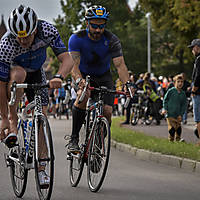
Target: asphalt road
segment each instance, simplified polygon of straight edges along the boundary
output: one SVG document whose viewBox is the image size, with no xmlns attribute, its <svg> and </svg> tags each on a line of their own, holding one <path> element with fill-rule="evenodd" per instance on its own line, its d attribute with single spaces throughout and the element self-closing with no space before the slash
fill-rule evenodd
<svg viewBox="0 0 200 200">
<path fill-rule="evenodd" d="M 71 120 L 68 121 L 64 120 L 56 120 L 50 119 L 50 123 L 53 133 L 56 159 L 55 162 L 55 177 L 54 188 L 52 196 L 52 199 L 59 200 L 80 200 L 84 199 L 107 200 L 175 200 L 179 199 L 184 200 L 192 199 L 193 200 L 199 200 L 199 190 L 200 174 L 189 172 L 169 166 L 158 164 L 153 162 L 137 160 L 137 158 L 128 153 L 119 151 L 115 149 L 111 149 L 111 157 L 108 172 L 102 188 L 98 193 L 91 193 L 88 188 L 87 183 L 86 174 L 84 174 L 78 187 L 76 188 L 72 188 L 69 183 L 68 170 L 68 164 L 66 160 L 65 141 L 63 138 L 66 133 L 69 134 L 71 129 Z M 0 145 L 0 160 L 1 158 L 0 167 L 0 200 L 12 200 L 16 199 L 13 192 L 9 175 L 9 170 L 5 166 L 3 156 L 4 149 L 3 145 Z M 37 196 L 34 179 L 34 171 L 30 171 L 28 181 L 28 185 L 23 200 L 33 200 L 38 199 Z"/>
</svg>

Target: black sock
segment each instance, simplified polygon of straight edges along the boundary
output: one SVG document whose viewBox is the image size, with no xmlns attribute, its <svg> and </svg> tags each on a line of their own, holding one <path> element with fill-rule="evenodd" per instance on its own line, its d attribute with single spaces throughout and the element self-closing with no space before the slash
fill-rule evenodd
<svg viewBox="0 0 200 200">
<path fill-rule="evenodd" d="M 195 136 L 198 138 L 199 138 L 198 130 L 197 127 L 194 131 Z"/>
<path fill-rule="evenodd" d="M 72 109 L 72 121 L 73 119 L 72 128 L 72 132 L 71 139 L 74 140 L 72 139 L 77 139 L 78 141 L 79 136 L 79 132 L 85 119 L 85 117 L 86 111 L 78 108 L 79 107 L 73 106 Z"/>
</svg>

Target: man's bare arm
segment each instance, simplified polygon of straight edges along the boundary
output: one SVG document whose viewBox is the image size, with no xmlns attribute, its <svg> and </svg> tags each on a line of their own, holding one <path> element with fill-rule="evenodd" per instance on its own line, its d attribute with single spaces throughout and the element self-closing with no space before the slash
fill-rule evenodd
<svg viewBox="0 0 200 200">
<path fill-rule="evenodd" d="M 82 77 L 81 73 L 79 69 L 80 61 L 80 53 L 78 52 L 73 51 L 71 52 L 70 53 L 70 54 L 74 62 L 74 65 L 72 70 L 71 73 L 74 80 L 77 80 L 78 78 L 82 78 Z"/>
<path fill-rule="evenodd" d="M 118 72 L 119 77 L 120 79 L 123 83 L 124 85 L 129 79 L 129 77 L 128 70 L 125 63 L 124 58 L 125 57 L 121 56 L 119 57 L 113 58 L 113 61 L 114 65 L 116 68 Z"/>
<path fill-rule="evenodd" d="M 73 61 L 69 53 L 67 52 L 65 52 L 63 53 L 59 55 L 58 54 L 58 59 L 61 63 L 59 69 L 57 73 L 58 74 L 63 75 L 61 76 L 65 78 L 71 71 L 73 67 Z"/>
</svg>

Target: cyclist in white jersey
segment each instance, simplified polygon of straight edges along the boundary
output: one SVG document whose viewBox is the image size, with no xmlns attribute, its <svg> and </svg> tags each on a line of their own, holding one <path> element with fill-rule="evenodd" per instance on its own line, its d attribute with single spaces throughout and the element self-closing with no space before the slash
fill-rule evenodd
<svg viewBox="0 0 200 200">
<path fill-rule="evenodd" d="M 50 88 L 56 88 L 61 87 L 62 80 L 71 70 L 73 65 L 73 61 L 71 57 L 67 52 L 65 45 L 64 45 L 56 28 L 51 24 L 43 20 L 39 20 L 34 10 L 21 4 L 20 6 L 12 11 L 8 20 L 9 30 L 3 37 L 0 42 L 0 113 L 2 119 L 0 129 L 0 140 L 5 142 L 6 145 L 10 148 L 14 146 L 17 139 L 17 113 L 16 109 L 20 98 L 23 93 L 22 89 L 17 91 L 17 100 L 14 106 L 8 106 L 9 94 L 10 89 L 9 88 L 10 84 L 14 81 L 18 83 L 46 83 L 46 78 L 42 67 L 46 59 L 46 50 L 48 46 L 50 46 L 61 63 L 60 67 L 57 73 L 50 82 Z M 48 89 L 41 91 L 42 97 L 43 112 L 46 113 L 48 101 Z M 34 92 L 29 89 L 25 91 L 29 101 L 33 100 Z"/>
</svg>

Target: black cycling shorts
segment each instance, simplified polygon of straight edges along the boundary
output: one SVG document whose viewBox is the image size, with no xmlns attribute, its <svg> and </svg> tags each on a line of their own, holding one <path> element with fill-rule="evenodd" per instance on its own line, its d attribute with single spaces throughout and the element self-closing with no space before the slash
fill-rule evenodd
<svg viewBox="0 0 200 200">
<path fill-rule="evenodd" d="M 91 80 L 90 82 L 90 86 L 93 87 L 104 86 L 108 88 L 108 89 L 112 89 L 113 91 L 114 87 L 114 84 L 112 78 L 112 76 L 110 70 L 104 73 L 104 74 L 100 76 L 96 76 L 90 75 Z M 108 105 L 113 106 L 114 102 L 114 95 L 112 94 L 105 94 L 104 97 L 104 104 Z M 94 91 L 91 92 L 91 97 L 93 100 L 97 100 L 98 96 L 98 93 Z M 85 80 L 86 75 L 87 74 L 82 73 L 82 76 Z"/>
<path fill-rule="evenodd" d="M 42 68 L 34 72 L 27 72 L 27 75 L 25 80 L 24 83 L 34 84 L 35 83 L 39 83 L 46 84 L 46 76 L 44 71 Z M 42 88 L 40 92 L 42 103 L 43 106 L 47 106 L 49 102 L 48 91 L 48 89 L 46 88 Z M 31 102 L 34 100 L 34 94 L 35 94 L 33 89 L 28 88 L 24 90 L 26 94 L 28 101 Z"/>
</svg>

